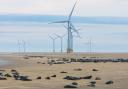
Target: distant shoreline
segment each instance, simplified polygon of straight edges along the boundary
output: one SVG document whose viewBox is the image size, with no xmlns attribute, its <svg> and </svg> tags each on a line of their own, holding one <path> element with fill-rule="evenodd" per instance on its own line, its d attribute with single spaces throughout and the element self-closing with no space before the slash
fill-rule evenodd
<svg viewBox="0 0 128 89">
<path fill-rule="evenodd" d="M 109 53 L 105 52 L 107 53 L 103 52 L 99 53 L 101 52 L 90 52 L 92 53 L 86 52 L 76 52 L 67 54 L 66 52 L 62 53 L 58 52 L 55 53 L 51 52 L 27 52 L 25 53 L 26 54 L 22 53 L 19 55 L 25 56 L 23 55 L 30 56 L 53 56 L 57 57 L 55 56 L 60 57 L 70 57 L 68 56 L 73 57 L 79 57 L 77 56 L 85 57 L 83 56 L 92 57 L 107 58 L 128 58 L 128 53 L 126 52 L 127 53 L 123 52 L 125 53 L 118 52 L 116 53 L 114 52 L 112 53 L 113 52 Z M 10 53 L 10 55 L 12 55 L 17 56 L 18 54 L 19 53 Z"/>
</svg>

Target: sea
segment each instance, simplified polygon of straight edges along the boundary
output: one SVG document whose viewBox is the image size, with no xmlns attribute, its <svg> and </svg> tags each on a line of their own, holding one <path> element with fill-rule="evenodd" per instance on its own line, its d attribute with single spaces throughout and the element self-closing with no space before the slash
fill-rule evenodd
<svg viewBox="0 0 128 89">
<path fill-rule="evenodd" d="M 56 38 L 57 37 L 55 34 L 62 36 L 65 35 L 63 39 L 63 52 L 66 52 L 67 46 L 67 33 L 66 24 L 54 24 L 46 22 L 9 22 L 5 21 L 7 22 L 0 22 L 0 52 L 20 52 L 18 51 L 24 52 L 22 51 L 31 52 L 52 52 L 53 50 L 53 41 L 50 37 Z M 128 24 L 97 24 L 77 23 L 73 23 L 77 30 L 78 30 L 80 37 L 78 37 L 77 33 L 73 31 L 73 47 L 75 52 L 119 52 L 128 52 Z M 56 52 L 60 52 L 60 40 L 58 37 L 55 41 L 55 50 Z"/>
</svg>

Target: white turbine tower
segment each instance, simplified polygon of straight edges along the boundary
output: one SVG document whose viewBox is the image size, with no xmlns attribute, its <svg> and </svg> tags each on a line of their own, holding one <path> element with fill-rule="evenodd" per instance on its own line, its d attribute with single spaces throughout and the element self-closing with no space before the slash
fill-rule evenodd
<svg viewBox="0 0 128 89">
<path fill-rule="evenodd" d="M 59 39 L 60 37 L 61 43 L 61 49 L 60 50 L 62 54 L 63 51 L 63 39 L 66 34 L 65 34 L 61 36 L 57 34 L 55 34 Z"/>
<path fill-rule="evenodd" d="M 25 40 L 22 40 L 23 46 L 24 55 L 26 52 L 26 44 Z"/>
<path fill-rule="evenodd" d="M 89 47 L 88 52 L 90 55 L 92 52 L 92 46 L 93 42 L 92 44 L 92 38 L 90 37 L 88 41 L 89 42 L 87 42 L 83 44 L 88 45 L 88 49 Z"/>
<path fill-rule="evenodd" d="M 55 23 L 67 23 L 68 36 L 67 45 L 67 53 L 72 53 L 73 51 L 73 31 L 77 33 L 79 36 L 79 34 L 75 27 L 72 23 L 71 20 L 73 12 L 78 1 L 79 0 L 77 0 L 74 5 L 72 9 L 70 14 L 69 15 L 67 20 L 66 21 L 62 21 L 52 22 Z"/>
<path fill-rule="evenodd" d="M 20 56 L 21 49 L 21 45 L 20 40 L 17 41 L 18 49 L 18 55 Z"/>
<path fill-rule="evenodd" d="M 55 37 L 48 36 L 52 39 L 53 43 L 53 53 L 55 53 L 55 41 L 57 38 L 58 37 L 53 38 Z"/>
<path fill-rule="evenodd" d="M 23 46 L 23 52 L 25 55 L 26 51 L 26 44 L 25 40 L 18 40 L 17 44 L 18 46 L 18 50 L 19 56 L 21 52 L 22 54 L 22 49 L 21 49 Z"/>
</svg>

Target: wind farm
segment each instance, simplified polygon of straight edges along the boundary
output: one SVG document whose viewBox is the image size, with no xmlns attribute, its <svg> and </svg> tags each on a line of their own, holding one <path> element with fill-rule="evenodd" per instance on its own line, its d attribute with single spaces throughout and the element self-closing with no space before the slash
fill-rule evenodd
<svg viewBox="0 0 128 89">
<path fill-rule="evenodd" d="M 128 46 L 127 48 L 128 42 L 127 40 L 128 36 L 128 15 L 127 11 L 128 7 L 128 1 L 106 0 L 88 0 L 90 1 L 82 0 L 5 0 L 0 2 L 0 38 L 1 36 L 0 43 L 0 89 L 73 89 L 71 88 L 80 89 L 127 89 L 128 85 Z"/>
<path fill-rule="evenodd" d="M 76 32 L 78 36 L 79 34 L 74 25 L 73 25 L 71 20 L 73 12 L 78 1 L 79 0 L 77 0 L 74 5 L 68 17 L 68 20 L 63 21 L 51 22 L 54 23 L 66 23 L 67 24 L 67 28 L 66 26 L 68 33 L 67 46 L 67 53 L 72 53 L 73 51 L 73 32 Z"/>
</svg>

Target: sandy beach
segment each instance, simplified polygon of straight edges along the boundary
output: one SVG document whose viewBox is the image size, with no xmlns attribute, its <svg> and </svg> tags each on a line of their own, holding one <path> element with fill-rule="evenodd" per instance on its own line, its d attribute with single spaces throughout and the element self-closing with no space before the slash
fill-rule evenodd
<svg viewBox="0 0 128 89">
<path fill-rule="evenodd" d="M 3 70 L 5 70 L 4 73 L 9 73 L 11 76 L 11 70 L 16 70 L 22 75 L 30 76 L 28 78 L 33 80 L 31 81 L 26 81 L 16 80 L 12 77 L 7 77 L 7 80 L 0 80 L 0 89 L 64 89 L 64 86 L 70 84 L 74 82 L 78 83 L 78 88 L 76 89 L 94 89 L 92 88 L 99 89 L 127 89 L 128 85 L 128 63 L 120 63 L 122 62 L 114 63 L 110 62 L 106 63 L 81 63 L 77 62 L 61 64 L 53 64 L 51 65 L 47 64 L 47 61 L 51 58 L 55 59 L 57 58 L 66 57 L 67 55 L 68 59 L 70 57 L 88 57 L 91 55 L 89 54 L 71 54 L 70 56 L 65 54 L 62 55 L 52 54 L 52 57 L 50 57 L 51 54 L 35 53 L 30 53 L 26 55 L 33 56 L 42 56 L 40 57 L 34 57 L 24 58 L 23 54 L 20 58 L 17 54 L 8 54 L 0 55 L 0 58 L 11 62 L 10 64 L 3 66 L 1 66 L 0 70 L 3 74 Z M 107 54 L 103 53 L 101 54 L 91 54 L 92 57 L 109 58 L 128 58 L 128 54 L 127 53 L 123 54 L 124 53 L 120 54 Z M 93 77 L 90 79 L 84 79 L 74 80 L 70 80 L 62 79 L 67 76 L 71 76 L 80 77 L 88 76 L 90 75 Z M 96 82 L 95 87 L 92 87 L 88 86 L 92 80 Z M 108 81 L 110 81 L 110 80 L 114 82 L 111 84 L 104 84 Z M 96 81 L 96 77 L 98 77 L 101 79 L 97 80 Z M 93 69 L 97 69 L 97 71 L 92 71 Z M 50 76 L 56 75 L 56 77 L 52 77 Z M 40 75 L 41 79 L 37 79 Z M 46 77 L 51 77 L 49 78 L 51 79 L 46 79 Z M 62 71 L 67 73 L 61 73 Z M 77 70 L 77 69 L 81 69 L 82 70 Z"/>
</svg>

